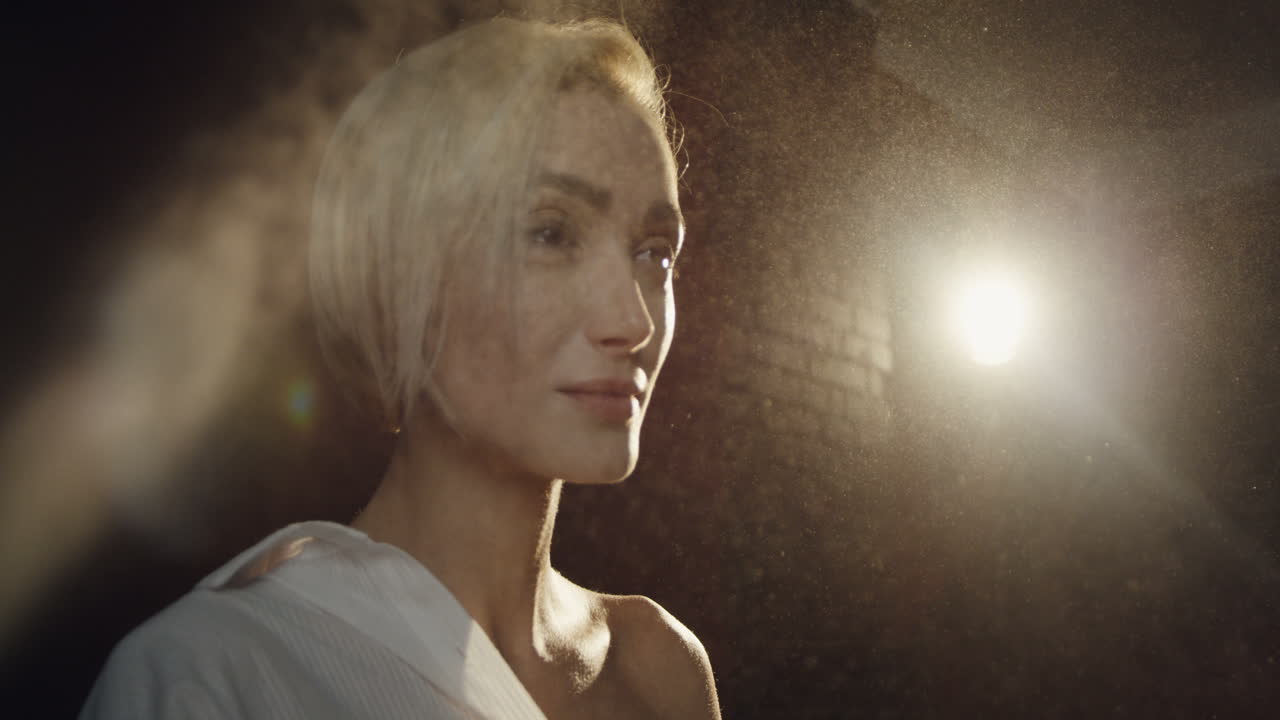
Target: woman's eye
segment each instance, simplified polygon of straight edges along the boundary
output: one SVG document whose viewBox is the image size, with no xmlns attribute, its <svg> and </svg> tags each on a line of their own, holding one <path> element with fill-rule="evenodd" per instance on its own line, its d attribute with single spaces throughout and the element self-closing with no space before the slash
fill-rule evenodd
<svg viewBox="0 0 1280 720">
<path fill-rule="evenodd" d="M 531 233 L 533 240 L 540 244 L 553 247 L 563 245 L 567 242 L 562 228 L 556 227 L 543 227 L 535 230 Z"/>
<path fill-rule="evenodd" d="M 672 271 L 675 261 L 675 253 L 673 248 L 669 245 L 658 245 L 644 248 L 637 252 L 635 257 L 639 260 L 650 264 L 654 267 L 666 273 Z"/>
<path fill-rule="evenodd" d="M 568 229 L 561 223 L 539 225 L 529 232 L 529 239 L 534 246 L 546 248 L 552 250 L 568 250 L 576 247 L 576 243 Z"/>
</svg>

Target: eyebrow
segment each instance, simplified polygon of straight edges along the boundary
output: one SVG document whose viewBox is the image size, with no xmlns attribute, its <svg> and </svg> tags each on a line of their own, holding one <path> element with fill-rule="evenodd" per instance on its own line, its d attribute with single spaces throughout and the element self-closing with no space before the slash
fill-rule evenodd
<svg viewBox="0 0 1280 720">
<path fill-rule="evenodd" d="M 645 216 L 645 220 L 646 224 L 673 223 L 677 225 L 682 231 L 685 227 L 685 222 L 682 214 L 678 207 L 671 203 L 659 201 L 650 207 Z"/>
<path fill-rule="evenodd" d="M 607 210 L 612 202 L 612 193 L 608 190 L 595 185 L 577 175 L 549 172 L 544 172 L 537 178 L 537 184 L 550 186 L 569 194 L 580 198 L 596 209 L 602 211 Z"/>
<path fill-rule="evenodd" d="M 599 211 L 605 211 L 612 205 L 613 194 L 607 189 L 600 187 L 577 175 L 545 171 L 538 176 L 536 184 L 550 186 L 566 193 L 580 198 Z M 660 201 L 650 207 L 645 216 L 646 224 L 673 222 L 683 231 L 686 225 L 682 214 L 678 207 L 671 203 Z"/>
</svg>

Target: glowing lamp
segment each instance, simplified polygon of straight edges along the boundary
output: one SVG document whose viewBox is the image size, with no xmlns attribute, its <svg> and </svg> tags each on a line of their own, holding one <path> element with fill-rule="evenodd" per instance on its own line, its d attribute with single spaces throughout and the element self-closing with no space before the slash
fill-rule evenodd
<svg viewBox="0 0 1280 720">
<path fill-rule="evenodd" d="M 1001 365 L 1013 358 L 1025 329 L 1028 311 L 1027 299 L 1020 286 L 1007 274 L 993 271 L 975 275 L 958 289 L 953 302 L 953 325 L 973 360 L 980 365 Z"/>
</svg>

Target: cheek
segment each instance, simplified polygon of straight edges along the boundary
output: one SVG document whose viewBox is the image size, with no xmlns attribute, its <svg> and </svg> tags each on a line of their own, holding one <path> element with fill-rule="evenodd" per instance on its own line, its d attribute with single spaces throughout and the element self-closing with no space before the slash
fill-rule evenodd
<svg viewBox="0 0 1280 720">
<path fill-rule="evenodd" d="M 666 294 L 664 305 L 664 315 L 666 327 L 666 332 L 669 338 L 674 332 L 676 321 L 676 309 L 675 298 L 673 292 L 669 290 Z"/>
<path fill-rule="evenodd" d="M 444 402 L 456 420 L 461 422 L 489 415 L 510 391 L 510 380 L 516 376 L 514 360 L 510 349 L 516 338 L 515 318 L 493 299 L 465 297 L 455 304 L 448 321 L 445 340 L 435 367 L 435 382 Z"/>
<path fill-rule="evenodd" d="M 582 292 L 583 278 L 565 277 L 549 273 L 533 273 L 521 282 L 514 303 L 514 355 L 521 368 L 544 368 L 553 361 L 555 354 L 576 326 L 582 311 Z"/>
<path fill-rule="evenodd" d="M 659 298 L 650 303 L 651 316 L 655 324 L 655 344 L 659 352 L 655 374 L 661 367 L 664 362 L 673 337 L 676 324 L 676 310 L 674 296 L 669 289 Z"/>
</svg>

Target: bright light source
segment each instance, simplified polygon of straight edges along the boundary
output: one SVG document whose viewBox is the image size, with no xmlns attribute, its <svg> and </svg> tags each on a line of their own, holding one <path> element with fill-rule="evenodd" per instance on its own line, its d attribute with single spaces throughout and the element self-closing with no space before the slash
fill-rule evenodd
<svg viewBox="0 0 1280 720">
<path fill-rule="evenodd" d="M 1007 274 L 993 271 L 974 276 L 968 283 L 960 287 L 953 301 L 953 323 L 974 361 L 983 365 L 1000 365 L 1012 359 L 1025 328 L 1028 306 L 1026 297 L 1019 285 Z"/>
</svg>

